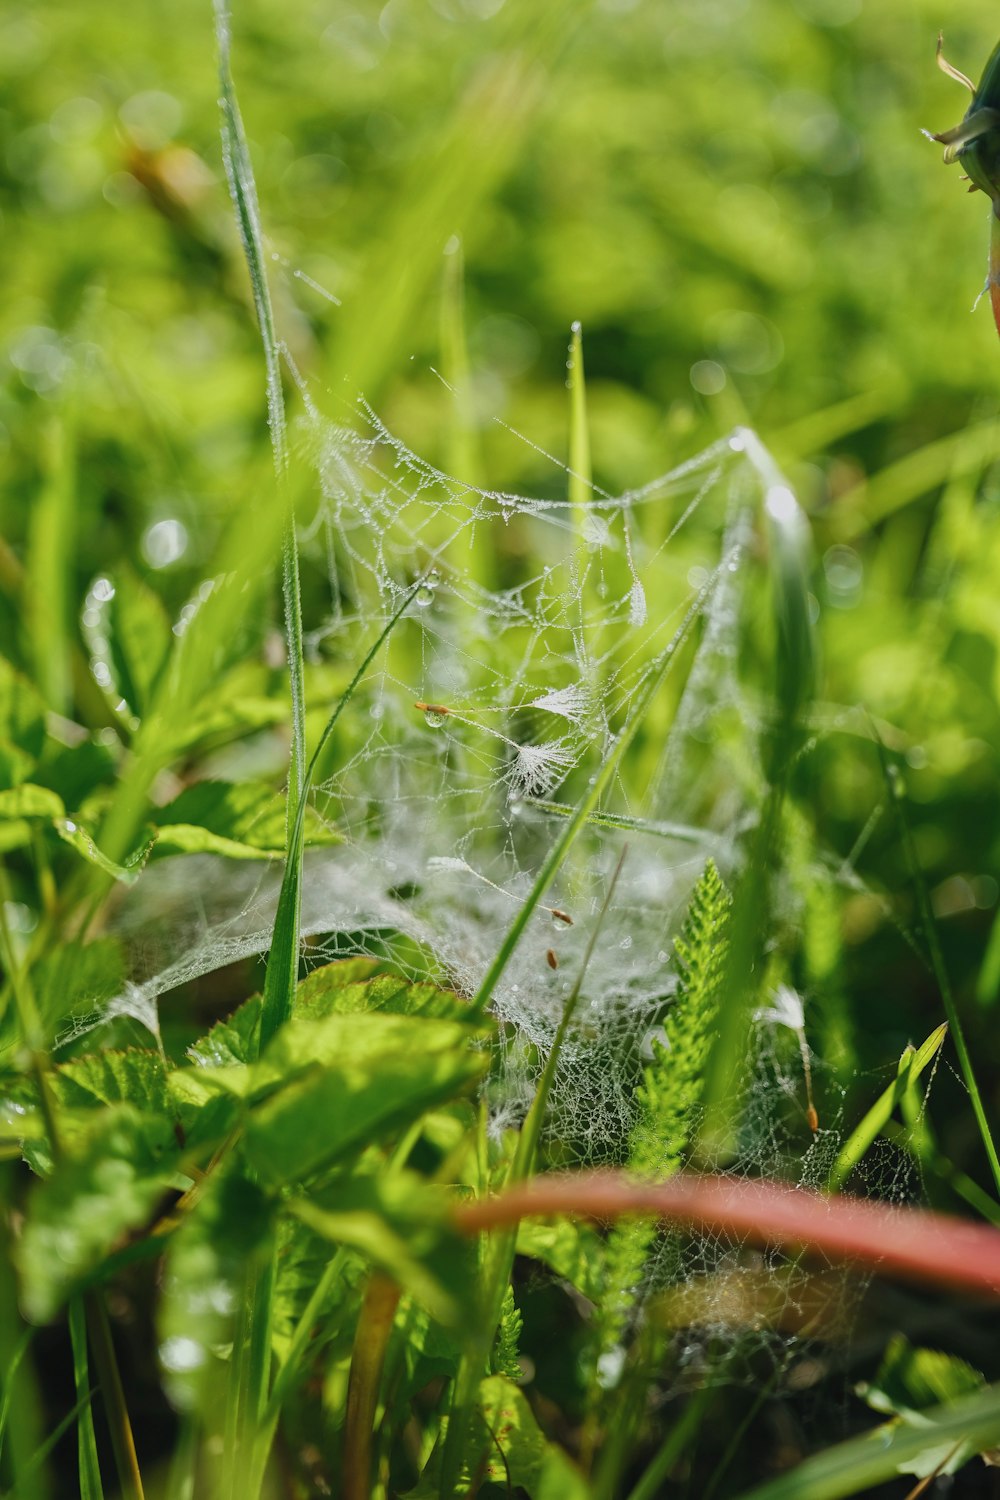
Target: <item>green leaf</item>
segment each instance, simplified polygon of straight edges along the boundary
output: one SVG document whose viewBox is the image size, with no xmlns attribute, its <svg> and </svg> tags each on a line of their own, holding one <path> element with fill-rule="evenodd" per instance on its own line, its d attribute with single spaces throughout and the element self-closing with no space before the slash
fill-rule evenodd
<svg viewBox="0 0 1000 1500">
<path fill-rule="evenodd" d="M 260 1019 L 261 997 L 258 993 L 245 1001 L 229 1019 L 220 1022 L 188 1049 L 188 1055 L 196 1066 L 202 1068 L 234 1067 L 251 1064 L 256 1055 L 256 1042 Z"/>
<path fill-rule="evenodd" d="M 126 977 L 123 951 L 118 939 L 103 937 L 89 943 L 69 942 L 52 947 L 40 957 L 32 972 L 35 994 L 44 1022 L 52 1028 L 69 1016 L 84 1011 L 93 1012 L 122 992 Z"/>
<path fill-rule="evenodd" d="M 25 846 L 32 838 L 32 822 L 49 821 L 65 816 L 65 808 L 60 798 L 45 787 L 22 781 L 19 785 L 0 791 L 0 853 Z"/>
<path fill-rule="evenodd" d="M 73 1153 L 87 1150 L 92 1132 L 94 1113 L 118 1105 L 131 1105 L 141 1117 L 141 1132 L 146 1149 L 158 1159 L 173 1156 L 180 1139 L 180 1114 L 170 1097 L 165 1066 L 159 1052 L 137 1048 L 84 1055 L 49 1070 L 48 1080 L 57 1119 L 61 1146 Z M 36 1129 L 26 1135 L 25 1157 L 38 1175 L 49 1176 L 53 1169 L 51 1145 Z M 26 1098 L 37 1110 L 37 1086 L 25 1082 Z M 41 1119 L 40 1110 L 32 1119 Z"/>
<path fill-rule="evenodd" d="M 90 1108 L 97 1109 L 113 1104 L 128 1103 L 144 1113 L 157 1117 L 168 1117 L 170 1110 L 166 1070 L 161 1053 L 147 1049 L 135 1048 L 121 1051 L 108 1050 L 75 1058 L 54 1068 L 50 1075 L 56 1098 L 61 1107 L 74 1110 Z"/>
<path fill-rule="evenodd" d="M 145 1223 L 172 1182 L 178 1151 L 163 1141 L 162 1121 L 143 1114 L 128 1103 L 105 1107 L 88 1128 L 75 1131 L 71 1146 L 48 1179 L 33 1192 L 18 1250 L 25 1314 L 34 1322 L 45 1322 L 55 1315 L 69 1294 L 91 1277 L 125 1234 Z"/>
<path fill-rule="evenodd" d="M 154 843 L 155 831 L 147 827 L 143 832 L 138 844 L 122 863 L 112 860 L 99 847 L 90 831 L 73 818 L 56 818 L 54 822 L 54 828 L 59 837 L 77 852 L 87 863 L 91 864 L 120 883 L 128 885 L 134 884 L 141 874 Z"/>
<path fill-rule="evenodd" d="M 18 673 L 6 658 L 0 656 L 0 787 L 7 788 L 15 786 L 26 779 L 41 754 L 45 739 L 44 705 L 34 687 Z"/>
<path fill-rule="evenodd" d="M 378 972 L 379 960 L 361 959 L 329 964 L 315 970 L 297 986 L 293 1004 L 293 1015 L 304 1018 L 320 1019 L 333 1014 L 370 1013 L 378 1012 L 459 1020 L 466 1020 L 469 1006 L 461 997 L 430 982 L 412 982 L 397 975 Z"/>
<path fill-rule="evenodd" d="M 486 1030 L 450 1022 L 381 1014 L 353 1014 L 315 1022 L 293 1019 L 285 1024 L 254 1069 L 242 1070 L 219 1069 L 207 1074 L 257 1097 L 269 1092 L 273 1095 L 253 1110 L 247 1124 L 245 1145 L 248 1156 L 264 1177 L 277 1182 L 300 1180 L 345 1158 L 419 1117 L 423 1112 L 472 1087 L 488 1070 L 490 1059 L 487 1049 L 473 1050 L 469 1043 L 485 1038 Z"/>
<path fill-rule="evenodd" d="M 523 1318 L 515 1298 L 513 1287 L 508 1282 L 491 1359 L 491 1372 L 505 1376 L 515 1382 L 521 1374 L 520 1349 L 520 1340 L 523 1329 Z"/>
<path fill-rule="evenodd" d="M 103 579 L 91 590 L 83 620 L 83 630 L 96 667 L 95 676 L 119 716 L 127 709 L 137 720 L 145 717 L 169 656 L 173 642 L 170 624 L 161 600 L 131 571 L 123 566 L 113 579 Z"/>
<path fill-rule="evenodd" d="M 356 1175 L 339 1180 L 309 1199 L 294 1200 L 287 1206 L 301 1221 L 329 1240 L 357 1251 L 389 1275 L 437 1320 L 450 1328 L 469 1327 L 476 1298 L 478 1261 L 475 1245 L 457 1236 L 449 1222 L 450 1199 L 441 1192 L 434 1192 L 414 1173 L 397 1173 L 380 1177 Z"/>
<path fill-rule="evenodd" d="M 337 961 L 318 968 L 298 984 L 293 1000 L 293 1015 L 302 1019 L 320 1020 L 330 1015 L 382 1011 L 404 1014 L 424 1014 L 462 1021 L 467 1011 L 466 1002 L 452 992 L 424 983 L 411 983 L 398 976 L 381 973 L 381 960 L 360 957 Z M 256 1058 L 256 1037 L 260 1019 L 261 995 L 252 996 L 227 1020 L 219 1023 L 189 1049 L 191 1059 L 206 1068 L 251 1063 Z"/>
<path fill-rule="evenodd" d="M 706 1071 L 717 1026 L 729 950 L 732 900 L 713 860 L 708 859 L 692 893 L 680 936 L 674 941 L 678 986 L 663 1023 L 663 1039 L 652 1042 L 652 1056 L 636 1094 L 638 1113 L 629 1141 L 629 1167 L 641 1177 L 664 1180 L 678 1170 L 693 1132 L 704 1089 Z M 605 1244 L 603 1284 L 596 1303 L 591 1344 L 595 1361 L 621 1343 L 641 1287 L 646 1262 L 657 1232 L 655 1222 L 629 1217 L 612 1225 Z"/>
<path fill-rule="evenodd" d="M 480 1453 L 470 1456 L 470 1468 L 474 1473 L 485 1458 L 484 1479 L 509 1487 L 521 1488 L 534 1500 L 589 1500 L 590 1490 L 583 1476 L 563 1451 L 547 1439 L 538 1426 L 534 1415 L 522 1390 L 503 1376 L 495 1375 L 482 1381 L 479 1388 L 480 1415 L 482 1424 L 478 1438 Z"/>
<path fill-rule="evenodd" d="M 264 782 L 200 781 L 189 787 L 170 803 L 153 814 L 158 831 L 153 858 L 180 853 L 214 853 L 237 859 L 278 858 L 285 854 L 286 822 L 285 799 Z M 331 845 L 340 841 L 340 836 L 310 809 L 306 816 L 305 837 L 306 843 Z"/>
<path fill-rule="evenodd" d="M 891 1339 L 874 1380 L 857 1391 L 874 1410 L 892 1415 L 904 1423 L 918 1427 L 929 1425 L 923 1411 L 937 1403 L 953 1401 L 983 1389 L 985 1376 L 964 1361 L 940 1351 L 913 1347 L 903 1335 L 897 1334 Z M 930 1444 L 927 1450 L 900 1465 L 901 1471 L 923 1477 L 934 1473 L 951 1474 L 968 1462 L 978 1451 L 973 1444 Z"/>
<path fill-rule="evenodd" d="M 116 755 L 105 741 L 88 737 L 77 744 L 67 746 L 50 739 L 47 743 L 43 756 L 33 773 L 33 781 L 57 793 L 66 808 L 79 808 L 95 791 L 112 783 L 116 767 Z"/>
<path fill-rule="evenodd" d="M 558 1219 L 551 1221 L 524 1219 L 517 1227 L 516 1253 L 539 1260 L 593 1302 L 598 1300 L 603 1283 L 603 1240 L 591 1225 L 567 1219 Z"/>
<path fill-rule="evenodd" d="M 264 1264 L 272 1245 L 274 1208 L 266 1194 L 235 1167 L 212 1174 L 197 1204 L 172 1237 L 168 1246 L 158 1322 L 160 1338 L 159 1352 L 167 1394 L 182 1412 L 200 1408 L 208 1431 L 221 1386 L 220 1375 L 226 1361 L 248 1266 L 257 1260 Z"/>
<path fill-rule="evenodd" d="M 276 1350 L 283 1362 L 292 1337 L 316 1289 L 321 1286 L 334 1256 L 329 1239 L 293 1214 L 283 1214 L 278 1226 L 273 1335 Z M 309 1348 L 314 1356 L 318 1341 L 325 1343 L 336 1336 L 340 1355 L 349 1358 L 357 1312 L 368 1276 L 368 1267 L 362 1256 L 354 1253 L 340 1255 L 337 1276 L 326 1278 L 325 1292 L 315 1310 L 316 1322 L 310 1331 Z"/>
<path fill-rule="evenodd" d="M 25 819 L 50 819 L 65 816 L 65 807 L 61 798 L 54 791 L 26 781 L 17 786 L 0 792 L 0 820 Z"/>
<path fill-rule="evenodd" d="M 105 1500 L 101 1476 L 92 1407 L 85 1306 L 82 1298 L 73 1298 L 70 1303 L 68 1319 L 72 1346 L 75 1390 L 78 1402 L 82 1403 L 77 1420 L 77 1445 L 80 1500 Z"/>
<path fill-rule="evenodd" d="M 713 861 L 709 859 L 694 889 L 680 936 L 674 941 L 679 984 L 664 1021 L 664 1041 L 652 1041 L 653 1058 L 644 1071 L 642 1085 L 637 1092 L 639 1115 L 630 1137 L 630 1167 L 641 1174 L 663 1178 L 675 1172 L 687 1146 L 701 1094 L 726 965 L 731 899 Z"/>
</svg>

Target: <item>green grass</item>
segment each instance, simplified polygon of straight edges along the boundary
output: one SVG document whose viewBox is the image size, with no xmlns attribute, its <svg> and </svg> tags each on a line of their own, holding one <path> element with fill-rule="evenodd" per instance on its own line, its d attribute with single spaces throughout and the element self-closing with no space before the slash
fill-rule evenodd
<svg viewBox="0 0 1000 1500">
<path fill-rule="evenodd" d="M 29 1497 L 500 1496 L 886 1496 L 997 1445 L 996 1146 L 1000 736 L 996 346 L 987 320 L 967 318 L 986 231 L 915 128 L 939 128 L 955 105 L 932 66 L 936 19 L 905 5 L 603 6 L 454 4 L 281 11 L 262 0 L 214 8 L 220 79 L 209 69 L 213 7 L 184 0 L 172 18 L 87 6 L 40 30 L 29 16 L 0 23 L 12 143 L 0 171 L 8 248 L 0 416 L 0 1319 L 0 1491 Z M 976 0 L 947 49 L 970 72 L 992 42 L 992 11 Z M 775 1196 L 746 1224 L 737 1189 L 759 1177 L 800 1187 L 790 1230 Z M 725 1170 L 694 1214 L 690 1175 Z M 862 1234 L 850 1198 L 884 1205 Z M 963 1223 L 907 1216 L 917 1202 Z"/>
</svg>

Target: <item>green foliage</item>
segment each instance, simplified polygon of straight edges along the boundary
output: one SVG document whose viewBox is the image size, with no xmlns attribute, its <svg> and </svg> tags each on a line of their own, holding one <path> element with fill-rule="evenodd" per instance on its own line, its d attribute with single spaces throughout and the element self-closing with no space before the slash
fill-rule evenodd
<svg viewBox="0 0 1000 1500">
<path fill-rule="evenodd" d="M 83 622 L 84 634 L 96 669 L 95 675 L 107 699 L 109 711 L 130 727 L 136 727 L 151 709 L 172 647 L 170 622 L 160 597 L 132 571 L 124 568 L 109 578 L 103 578 L 91 592 Z"/>
<path fill-rule="evenodd" d="M 893 1415 L 900 1426 L 926 1429 L 932 1425 L 923 1414 L 929 1409 L 983 1391 L 985 1378 L 964 1361 L 938 1351 L 911 1346 L 903 1335 L 895 1335 L 890 1341 L 873 1381 L 862 1386 L 859 1392 L 874 1410 Z M 975 1456 L 980 1446 L 973 1442 L 935 1442 L 932 1435 L 925 1450 L 900 1464 L 900 1470 L 920 1478 L 955 1473 Z"/>
<path fill-rule="evenodd" d="M 731 899 L 714 862 L 709 858 L 694 888 L 680 935 L 674 940 L 677 986 L 663 1023 L 663 1037 L 651 1039 L 652 1058 L 643 1071 L 643 1081 L 636 1092 L 637 1114 L 630 1138 L 629 1168 L 639 1176 L 661 1181 L 678 1170 L 697 1124 L 705 1067 L 714 1034 L 726 968 Z M 650 1221 L 624 1218 L 610 1228 L 604 1248 L 603 1269 L 592 1338 L 592 1406 L 598 1410 L 605 1401 L 604 1390 L 618 1386 L 622 1355 L 620 1345 L 638 1301 L 647 1259 L 658 1230 Z"/>
<path fill-rule="evenodd" d="M 947 1025 L 941 1024 L 925 1041 L 918 1050 L 908 1046 L 900 1059 L 896 1077 L 893 1082 L 876 1100 L 842 1146 L 832 1167 L 828 1183 L 829 1188 L 836 1189 L 843 1185 L 889 1120 L 893 1110 L 904 1097 L 907 1091 L 939 1054 L 947 1033 Z"/>
<path fill-rule="evenodd" d="M 185 1215 L 169 1242 L 165 1260 L 164 1294 L 158 1309 L 160 1356 L 166 1385 L 173 1402 L 183 1411 L 204 1405 L 207 1431 L 220 1420 L 218 1387 L 240 1308 L 248 1263 L 265 1261 L 274 1229 L 273 1205 L 267 1196 L 236 1164 L 228 1164 L 211 1176 L 193 1211 Z"/>
<path fill-rule="evenodd" d="M 168 854 L 212 853 L 238 859 L 276 858 L 283 855 L 285 846 L 285 820 L 284 799 L 267 784 L 253 781 L 230 783 L 207 780 L 194 783 L 164 807 L 155 810 L 155 840 L 152 850 L 153 858 Z M 305 822 L 305 842 L 311 846 L 336 844 L 339 835 L 309 809 Z"/>
<path fill-rule="evenodd" d="M 960 1449 L 979 1451 L 995 1446 L 1000 1436 L 1000 1391 L 995 1385 L 978 1392 L 925 1410 L 920 1425 L 897 1423 L 887 1432 L 885 1427 L 820 1452 L 789 1473 L 746 1492 L 745 1500 L 837 1500 L 844 1496 L 862 1493 L 902 1472 L 912 1472 L 910 1466 L 935 1449 L 939 1460 Z"/>
<path fill-rule="evenodd" d="M 0 656 L 0 787 L 13 788 L 28 778 L 41 753 L 45 736 L 42 700 L 30 682 L 15 670 L 10 662 Z"/>
<path fill-rule="evenodd" d="M 491 1361 L 492 1372 L 506 1377 L 512 1381 L 517 1381 L 522 1374 L 519 1353 L 519 1341 L 523 1327 L 523 1319 L 515 1299 L 513 1287 L 508 1285 L 505 1295 Z"/>
<path fill-rule="evenodd" d="M 663 1023 L 663 1039 L 652 1037 L 652 1060 L 644 1070 L 643 1082 L 637 1093 L 638 1115 L 631 1137 L 630 1166 L 643 1175 L 663 1177 L 678 1169 L 695 1124 L 706 1059 L 720 1001 L 720 985 L 725 973 L 731 898 L 713 861 L 709 859 L 694 889 L 680 936 L 674 941 L 678 986 Z"/>
<path fill-rule="evenodd" d="M 588 1489 L 583 1477 L 558 1446 L 546 1440 L 522 1391 L 502 1374 L 496 1374 L 483 1381 L 478 1389 L 483 1435 L 477 1435 L 484 1462 L 484 1478 L 496 1484 L 521 1487 L 535 1500 L 585 1500 Z"/>
<path fill-rule="evenodd" d="M 103 1107 L 95 1120 L 74 1129 L 72 1145 L 67 1147 L 45 1182 L 35 1190 L 19 1248 L 19 1257 L 25 1312 L 33 1321 L 44 1322 L 53 1317 L 67 1297 L 98 1270 L 126 1233 L 141 1229 L 173 1183 L 179 1153 L 176 1143 L 165 1138 L 164 1122 L 126 1103 Z"/>
<path fill-rule="evenodd" d="M 716 1443 L 692 1438 L 743 1421 L 739 1395 L 677 1397 L 653 1307 L 625 1358 L 626 1335 L 645 1296 L 653 1226 L 529 1220 L 472 1248 L 453 1233 L 450 1204 L 578 1151 L 557 1133 L 569 1052 L 595 1058 L 577 1107 L 593 1111 L 595 1152 L 661 1180 L 685 1163 L 705 1111 L 725 1114 L 759 980 L 772 962 L 805 997 L 830 1119 L 807 1142 L 778 1088 L 756 1113 L 784 1172 L 833 1187 L 899 1179 L 915 1159 L 931 1201 L 997 1218 L 960 1104 L 924 1093 L 946 1044 L 935 983 L 994 1094 L 1000 926 L 987 911 L 996 899 L 1000 713 L 995 345 L 987 319 L 968 319 L 982 224 L 955 201 L 914 126 L 949 117 L 948 88 L 929 66 L 937 18 L 900 0 L 716 0 L 688 6 L 451 3 L 283 8 L 252 0 L 233 9 L 250 149 L 223 46 L 224 122 L 242 258 L 224 198 L 206 0 L 180 0 L 167 26 L 144 8 L 71 7 L 56 27 L 14 10 L 0 20 L 6 139 L 0 175 L 8 280 L 0 316 L 0 638 L 0 1152 L 28 1161 L 0 1185 L 0 1236 L 29 1319 L 69 1318 L 72 1364 L 37 1396 L 11 1277 L 0 1276 L 5 1371 L 0 1487 L 44 1500 L 48 1463 L 62 1492 L 138 1491 L 119 1455 L 113 1482 L 103 1432 L 127 1435 L 105 1353 L 88 1346 L 83 1299 L 128 1308 L 142 1261 L 151 1262 L 164 1391 L 184 1416 L 171 1492 L 256 1495 L 279 1420 L 289 1465 L 317 1453 L 325 1473 L 288 1475 L 290 1489 L 351 1494 L 340 1452 L 356 1328 L 373 1269 L 403 1291 L 370 1396 L 378 1491 L 447 1500 L 451 1479 L 540 1499 L 669 1489 L 691 1434 L 689 1489 L 707 1488 Z M 443 791 L 475 785 L 494 724 L 506 752 L 539 705 L 517 700 L 522 647 L 565 624 L 572 641 L 544 669 L 573 661 L 585 680 L 589 744 L 557 793 L 484 803 L 483 895 L 511 925 L 492 953 L 474 902 L 469 937 L 435 919 L 433 879 L 408 848 L 368 876 L 383 911 L 408 912 L 409 930 L 336 931 L 335 943 L 393 956 L 324 965 L 299 982 L 307 845 L 349 862 L 406 811 L 367 770 L 371 738 L 434 769 Z M 631 1065 L 592 1046 L 591 1019 L 610 996 L 574 989 L 527 1125 L 513 1129 L 541 1040 L 481 1020 L 541 973 L 539 1016 L 558 1015 L 567 952 L 538 936 L 548 900 L 585 919 L 589 867 L 624 833 L 705 865 L 675 950 L 678 981 L 624 1128 L 611 1140 L 598 1069 Z M 996 1391 L 959 1358 L 895 1340 L 867 1394 L 895 1423 L 769 1482 L 764 1494 L 808 1500 L 960 1463 L 996 1438 Z M 243 968 L 192 978 L 163 999 L 155 1049 L 115 1051 L 134 1023 L 84 1034 L 150 972 L 129 902 L 149 891 L 169 962 L 192 959 L 170 903 L 205 867 L 243 919 L 252 878 L 264 910 L 278 859 L 287 861 L 262 997 Z M 406 552 L 359 559 L 311 465 L 327 425 L 354 422 L 358 390 L 429 466 L 371 447 L 358 467 L 398 505 Z M 716 626 L 717 533 L 748 480 L 764 503 L 744 530 L 726 650 L 685 678 Z M 431 743 L 392 714 L 435 679 L 481 716 Z M 903 839 L 880 813 L 887 797 L 863 703 L 912 790 Z M 971 0 L 949 52 L 973 72 L 993 41 L 994 8 Z M 794 1410 L 790 1457 L 814 1442 L 800 1394 L 816 1372 L 787 1367 L 772 1387 Z M 476 585 L 419 624 L 420 585 L 431 563 Z M 652 815 L 688 699 L 692 773 Z M 986 188 L 994 120 L 947 140 Z M 660 499 L 651 477 L 716 440 L 711 482 L 699 468 Z M 727 433 L 750 421 L 767 436 L 803 505 L 754 439 L 735 472 Z M 610 999 L 654 1019 L 623 951 Z M 114 1330 L 138 1370 L 154 1362 L 135 1317 Z M 606 494 L 626 495 L 606 545 L 589 524 Z M 407 514 L 413 486 L 443 496 L 429 527 Z M 448 958 L 478 995 L 455 994 L 434 943 L 447 931 Z M 510 516 L 491 491 L 530 491 L 543 505 Z M 633 552 L 648 565 L 648 623 L 635 606 Z M 77 1424 L 79 1472 L 66 1477 L 59 1437 Z M 467 855 L 442 796 L 442 853 Z M 741 1453 L 773 1470 L 759 1423 Z M 565 587 L 576 611 L 555 625 L 544 612 Z M 467 497 L 434 464 L 492 488 Z M 712 1032 L 731 1034 L 705 1084 Z M 963 1348 L 973 1335 L 957 1308 L 949 1331 Z M 458 496 L 471 519 L 448 547 Z M 567 399 L 560 352 L 574 322 Z M 735 1149 L 732 1120 L 707 1145 Z M 570 1306 L 577 1334 L 551 1336 Z M 549 578 L 536 607 L 521 585 Z M 486 1129 L 498 1101 L 503 1144 Z"/>
<path fill-rule="evenodd" d="M 432 1194 L 416 1175 L 397 1172 L 383 1179 L 359 1173 L 334 1181 L 307 1199 L 290 1200 L 290 1211 L 318 1234 L 334 1244 L 350 1247 L 387 1274 L 422 1306 L 437 1323 L 454 1330 L 467 1329 L 476 1309 L 478 1268 L 474 1247 L 449 1233 L 446 1198 Z"/>
<path fill-rule="evenodd" d="M 240 1093 L 265 1095 L 248 1120 L 246 1146 L 250 1160 L 267 1179 L 277 1184 L 301 1180 L 409 1123 L 417 1115 L 472 1087 L 489 1069 L 489 1053 L 471 1050 L 471 1042 L 485 1040 L 485 1031 L 449 1022 L 374 1014 L 330 1017 L 321 1022 L 288 1021 L 245 1079 L 227 1077 L 223 1084 Z M 212 1076 L 213 1087 L 225 1069 Z"/>
</svg>

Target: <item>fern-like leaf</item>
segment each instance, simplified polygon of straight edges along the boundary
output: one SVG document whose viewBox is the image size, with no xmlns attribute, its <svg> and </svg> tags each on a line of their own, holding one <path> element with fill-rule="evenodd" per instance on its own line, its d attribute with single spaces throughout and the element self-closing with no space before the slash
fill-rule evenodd
<svg viewBox="0 0 1000 1500">
<path fill-rule="evenodd" d="M 639 1115 L 630 1138 L 630 1166 L 637 1174 L 663 1179 L 677 1170 L 691 1136 L 701 1097 L 704 1069 L 710 1048 L 725 967 L 731 899 L 713 861 L 709 860 L 694 890 L 680 936 L 674 942 L 679 980 L 676 995 L 664 1021 L 664 1039 L 652 1041 L 652 1058 L 644 1072 L 644 1082 L 637 1092 Z"/>
<path fill-rule="evenodd" d="M 725 967 L 731 899 L 714 863 L 710 859 L 694 889 L 680 936 L 674 941 L 679 985 L 663 1027 L 664 1037 L 652 1043 L 653 1054 L 637 1092 L 638 1115 L 630 1137 L 629 1167 L 637 1176 L 662 1180 L 673 1174 L 680 1164 L 695 1127 Z M 635 1307 L 649 1250 L 657 1231 L 652 1221 L 623 1219 L 610 1230 L 605 1246 L 603 1294 L 595 1316 L 594 1373 L 598 1374 L 613 1361 Z"/>
<path fill-rule="evenodd" d="M 491 1360 L 492 1373 L 505 1376 L 512 1380 L 520 1380 L 523 1372 L 520 1364 L 519 1341 L 523 1325 L 523 1319 L 515 1300 L 512 1286 L 508 1285 L 506 1291 Z"/>
</svg>

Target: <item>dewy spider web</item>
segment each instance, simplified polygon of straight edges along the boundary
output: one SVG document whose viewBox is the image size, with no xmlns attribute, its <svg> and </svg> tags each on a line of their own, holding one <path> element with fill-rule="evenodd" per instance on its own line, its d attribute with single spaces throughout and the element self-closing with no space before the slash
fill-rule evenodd
<svg viewBox="0 0 1000 1500">
<path fill-rule="evenodd" d="M 329 576 L 330 602 L 325 618 L 305 622 L 307 649 L 316 664 L 356 660 L 417 576 L 428 581 L 353 701 L 314 800 L 344 842 L 307 855 L 301 928 L 310 965 L 355 952 L 385 957 L 474 993 L 560 827 L 627 717 L 632 698 L 694 603 L 700 616 L 688 655 L 626 756 L 603 816 L 588 825 L 509 963 L 493 998 L 505 1053 L 489 1106 L 495 1134 L 523 1119 L 623 840 L 631 846 L 550 1095 L 548 1134 L 566 1163 L 621 1159 L 633 1120 L 638 1070 L 674 988 L 672 943 L 694 882 L 710 854 L 731 882 L 766 785 L 758 746 L 765 709 L 738 669 L 762 485 L 756 437 L 738 433 L 637 491 L 617 496 L 594 491 L 583 528 L 567 500 L 484 491 L 451 479 L 393 438 L 363 403 L 361 431 L 323 419 L 308 398 L 297 440 L 319 477 L 316 510 L 299 521 L 304 561 Z M 124 901 L 115 925 L 129 952 L 132 972 L 127 992 L 73 1030 L 126 1013 L 158 1032 L 159 997 L 195 977 L 267 949 L 280 875 L 199 856 L 150 866 Z M 745 1083 L 740 1171 L 763 1170 L 816 1186 L 825 1179 L 840 1133 L 829 1117 L 811 1146 L 802 1131 L 803 1085 L 800 1055 L 761 1029 Z M 717 1272 L 742 1264 L 733 1247 L 701 1241 L 670 1266 L 687 1284 L 721 1285 Z M 715 1319 L 733 1318 L 730 1282 Z"/>
</svg>

